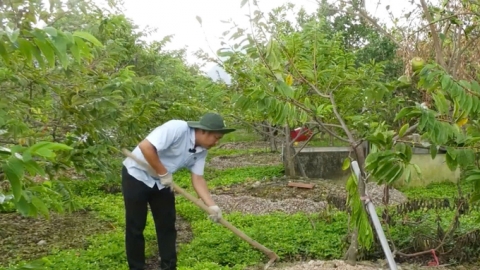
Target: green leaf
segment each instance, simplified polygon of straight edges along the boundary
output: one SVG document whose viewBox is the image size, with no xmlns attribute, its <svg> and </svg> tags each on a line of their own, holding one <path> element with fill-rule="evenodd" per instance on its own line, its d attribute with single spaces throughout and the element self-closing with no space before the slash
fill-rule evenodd
<svg viewBox="0 0 480 270">
<path fill-rule="evenodd" d="M 17 209 L 22 215 L 27 216 L 29 213 L 31 208 L 29 203 L 28 202 L 23 195 L 14 202 Z"/>
<path fill-rule="evenodd" d="M 44 31 L 48 34 L 53 37 L 56 37 L 57 35 L 57 30 L 55 28 L 48 26 L 44 28 Z"/>
<path fill-rule="evenodd" d="M 7 35 L 9 39 L 12 42 L 10 43 L 14 43 L 16 42 L 18 37 L 20 33 L 20 30 L 18 29 L 16 29 L 10 33 L 7 33 Z"/>
<path fill-rule="evenodd" d="M 53 48 L 45 41 L 42 41 L 36 38 L 34 38 L 34 41 L 47 60 L 51 68 L 55 66 L 55 56 Z"/>
<path fill-rule="evenodd" d="M 293 91 L 291 87 L 286 84 L 283 80 L 277 80 L 277 88 L 281 93 L 283 95 L 287 97 L 292 97 L 293 93 Z"/>
<path fill-rule="evenodd" d="M 412 173 L 411 168 L 410 166 L 409 166 L 405 168 L 405 181 L 407 184 L 411 182 Z"/>
<path fill-rule="evenodd" d="M 68 66 L 67 49 L 67 44 L 68 42 L 66 38 L 63 34 L 62 34 L 57 35 L 53 40 L 53 42 L 50 42 L 51 46 L 54 48 L 63 68 L 65 68 Z"/>
<path fill-rule="evenodd" d="M 26 58 L 28 62 L 29 65 L 32 65 L 32 58 L 33 60 L 32 54 L 33 50 L 33 46 L 30 42 L 23 38 L 18 38 L 19 48 L 21 52 Z"/>
<path fill-rule="evenodd" d="M 474 165 L 475 159 L 475 154 L 473 150 L 471 149 L 458 149 L 457 152 L 457 158 L 456 158 L 458 165 L 462 167 L 463 168 L 473 165 Z"/>
<path fill-rule="evenodd" d="M 455 158 L 456 157 L 452 155 L 452 153 L 447 151 L 445 158 L 446 158 L 446 163 L 448 167 L 451 171 L 453 171 L 457 169 L 458 164 Z"/>
<path fill-rule="evenodd" d="M 43 201 L 38 198 L 39 197 L 33 196 L 31 198 L 31 202 L 37 209 L 42 215 L 48 218 L 49 216 L 49 212 L 48 208 Z"/>
<path fill-rule="evenodd" d="M 34 175 L 39 174 L 43 176 L 45 176 L 45 172 L 42 167 L 40 167 L 38 163 L 33 160 L 29 160 L 29 161 L 24 162 L 24 167 L 30 174 Z"/>
<path fill-rule="evenodd" d="M 80 50 L 79 50 L 77 45 L 75 44 L 73 44 L 70 48 L 71 53 L 77 63 L 80 63 L 81 58 L 80 57 Z"/>
<path fill-rule="evenodd" d="M 45 63 L 43 58 L 38 47 L 32 46 L 32 51 L 31 51 L 33 56 L 34 56 L 38 63 L 41 68 L 45 68 Z"/>
<path fill-rule="evenodd" d="M 84 54 L 85 55 L 90 55 L 90 49 L 86 43 L 85 43 L 83 39 L 78 37 L 74 37 L 75 43 L 77 46 L 80 52 Z"/>
<path fill-rule="evenodd" d="M 438 151 L 437 146 L 435 144 L 431 144 L 430 147 L 430 154 L 432 159 L 435 159 L 436 156 Z"/>
<path fill-rule="evenodd" d="M 374 175 L 377 180 L 379 180 L 379 184 L 380 184 L 386 181 L 388 182 L 390 180 L 388 179 L 389 175 L 393 172 L 391 171 L 397 169 L 395 168 L 397 164 L 392 160 L 391 159 L 389 160 L 382 160 L 382 162 L 380 166 L 377 169 Z"/>
<path fill-rule="evenodd" d="M 22 179 L 24 174 L 24 170 L 22 161 L 14 157 L 9 158 L 7 162 L 3 164 L 2 168 L 4 172 L 6 177 L 9 181 L 11 185 L 14 196 L 16 201 L 18 201 L 22 193 Z"/>
<path fill-rule="evenodd" d="M 2 57 L 5 63 L 8 63 L 9 61 L 9 57 L 6 47 L 5 42 L 4 42 L 0 40 L 0 54 Z"/>
<path fill-rule="evenodd" d="M 445 97 L 441 92 L 437 92 L 439 93 L 432 93 L 432 98 L 434 99 L 435 103 L 435 105 L 440 113 L 444 115 L 449 113 L 449 106 Z"/>
<path fill-rule="evenodd" d="M 394 119 L 394 121 L 398 121 L 398 120 L 403 118 L 404 117 L 414 109 L 411 107 L 405 107 L 401 109 L 400 112 L 399 111 Z"/>
<path fill-rule="evenodd" d="M 410 162 L 413 155 L 412 147 L 409 145 L 405 145 L 405 148 L 403 153 L 405 157 L 404 160 L 404 162 Z"/>
<path fill-rule="evenodd" d="M 24 152 L 26 152 L 30 153 L 32 155 L 36 155 L 41 156 L 47 158 L 51 158 L 55 157 L 55 153 L 52 151 L 61 150 L 69 150 L 73 149 L 73 148 L 67 145 L 59 143 L 41 141 L 30 147 Z"/>
<path fill-rule="evenodd" d="M 376 168 L 377 166 L 380 155 L 379 151 L 374 153 L 369 153 L 365 160 L 365 168 L 368 170 L 374 170 L 375 166 Z"/>
<path fill-rule="evenodd" d="M 422 175 L 422 173 L 420 167 L 416 164 L 412 164 L 412 165 L 414 168 L 418 176 L 421 177 Z"/>
<path fill-rule="evenodd" d="M 394 168 L 397 170 L 392 170 L 391 174 L 388 175 L 386 181 L 390 184 L 395 182 L 396 181 L 403 175 L 404 171 L 404 166 L 403 166 L 400 164 L 395 164 Z"/>
<path fill-rule="evenodd" d="M 45 148 L 51 150 L 69 150 L 73 149 L 73 148 L 65 144 L 58 143 L 45 141 L 42 141 L 38 142 L 26 150 L 34 154 L 39 151 L 39 149 Z"/>
<path fill-rule="evenodd" d="M 405 134 L 405 133 L 409 127 L 409 124 L 407 123 L 405 124 L 400 128 L 399 133 L 399 137 L 402 138 Z"/>
<path fill-rule="evenodd" d="M 476 81 L 475 80 L 471 82 L 471 87 L 473 91 L 480 94 L 480 84 Z"/>
<path fill-rule="evenodd" d="M 442 89 L 446 90 L 450 88 L 452 84 L 452 82 L 451 78 L 448 74 L 444 74 L 442 77 L 441 83 Z"/>
<path fill-rule="evenodd" d="M 83 32 L 77 31 L 73 33 L 74 38 L 75 37 L 79 37 L 90 42 L 95 45 L 100 47 L 101 45 L 102 47 L 102 43 L 92 35 L 90 33 L 86 32 Z"/>
<path fill-rule="evenodd" d="M 469 172 L 467 177 L 465 179 L 466 182 L 479 182 L 480 180 L 480 171 L 478 170 L 473 170 Z"/>
<path fill-rule="evenodd" d="M 348 157 L 344 159 L 344 161 L 342 165 L 342 170 L 347 170 L 350 166 L 350 158 Z"/>
</svg>

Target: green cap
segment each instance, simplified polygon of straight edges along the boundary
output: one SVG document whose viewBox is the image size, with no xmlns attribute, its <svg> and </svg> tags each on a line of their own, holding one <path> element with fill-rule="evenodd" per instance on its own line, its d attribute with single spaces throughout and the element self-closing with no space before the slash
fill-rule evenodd
<svg viewBox="0 0 480 270">
<path fill-rule="evenodd" d="M 208 131 L 212 131 L 222 133 L 224 134 L 229 133 L 235 131 L 235 129 L 230 128 L 226 128 L 226 126 L 223 119 L 220 115 L 213 113 L 207 113 L 199 120 L 201 121 L 187 121 L 189 127 L 194 128 L 196 128 Z"/>
</svg>

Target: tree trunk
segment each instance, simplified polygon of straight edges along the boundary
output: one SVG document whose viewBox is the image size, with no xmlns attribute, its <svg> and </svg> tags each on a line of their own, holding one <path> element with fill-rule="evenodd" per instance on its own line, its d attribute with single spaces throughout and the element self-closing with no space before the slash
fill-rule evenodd
<svg viewBox="0 0 480 270">
<path fill-rule="evenodd" d="M 263 121 L 261 123 L 261 127 L 262 132 L 261 134 L 263 142 L 268 140 L 270 136 L 267 134 L 270 134 L 270 125 L 267 121 Z"/>
<path fill-rule="evenodd" d="M 270 150 L 271 152 L 275 152 L 277 151 L 277 147 L 275 137 L 275 128 L 273 127 L 269 124 L 268 131 L 269 136 Z"/>
<path fill-rule="evenodd" d="M 362 144 L 356 146 L 352 144 L 352 147 L 354 150 L 361 173 L 361 179 L 358 179 L 357 190 L 360 198 L 366 197 L 366 188 L 364 180 L 365 178 L 364 166 L 365 160 L 365 156 L 364 145 Z M 347 251 L 345 255 L 345 261 L 351 265 L 355 265 L 358 253 L 358 239 L 357 241 L 358 234 L 358 230 L 359 229 L 355 228 L 351 236 L 351 241 L 350 246 Z M 365 212 L 366 210 L 364 201 L 362 199 L 362 204 Z"/>
<path fill-rule="evenodd" d="M 298 168 L 300 171 L 301 176 L 304 178 L 308 178 L 308 176 L 306 174 L 305 169 L 298 155 L 297 155 L 295 150 L 293 146 L 291 146 L 292 150 L 292 152 L 295 158 L 294 159 L 296 163 L 297 165 L 298 163 Z"/>
<path fill-rule="evenodd" d="M 285 133 L 284 148 L 283 146 L 284 152 L 283 158 L 284 162 L 285 174 L 288 177 L 294 177 L 296 176 L 294 159 L 293 157 L 292 148 L 290 144 L 290 129 L 288 125 L 286 125 L 285 128 Z"/>
<path fill-rule="evenodd" d="M 355 228 L 351 235 L 351 242 L 349 247 L 346 253 L 344 259 L 346 263 L 352 265 L 356 265 L 358 250 L 358 230 L 359 229 Z"/>
</svg>

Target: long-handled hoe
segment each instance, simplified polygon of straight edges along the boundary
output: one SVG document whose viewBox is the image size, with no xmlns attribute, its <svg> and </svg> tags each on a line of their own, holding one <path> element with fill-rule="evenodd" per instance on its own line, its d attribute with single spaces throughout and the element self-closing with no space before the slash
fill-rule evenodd
<svg viewBox="0 0 480 270">
<path fill-rule="evenodd" d="M 226 220 L 222 218 L 218 222 L 230 230 L 242 239 L 261 251 L 270 258 L 269 262 L 265 265 L 264 269 L 266 269 L 276 261 L 279 258 L 277 254 L 254 240 L 238 229 Z M 186 191 L 174 183 L 172 183 L 172 188 L 177 192 L 195 204 L 207 213 L 211 214 L 209 209 L 202 201 L 197 199 Z M 157 175 L 149 164 L 140 160 L 136 157 L 129 151 L 125 149 L 121 149 L 124 155 L 131 158 L 146 169 L 149 174 L 156 177 Z"/>
</svg>

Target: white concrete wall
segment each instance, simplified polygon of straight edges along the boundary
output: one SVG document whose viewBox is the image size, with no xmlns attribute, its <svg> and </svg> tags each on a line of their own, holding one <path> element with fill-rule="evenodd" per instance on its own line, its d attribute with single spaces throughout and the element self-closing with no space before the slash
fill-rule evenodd
<svg viewBox="0 0 480 270">
<path fill-rule="evenodd" d="M 460 170 L 458 169 L 452 172 L 448 167 L 445 160 L 445 154 L 437 154 L 434 160 L 431 158 L 430 154 L 414 154 L 410 163 L 417 164 L 420 168 L 422 174 L 420 178 L 417 174 L 412 166 L 412 174 L 411 181 L 408 185 L 404 180 L 404 175 L 398 182 L 395 186 L 424 186 L 430 183 L 437 182 L 442 182 L 446 181 L 457 182 L 460 176 Z"/>
</svg>

